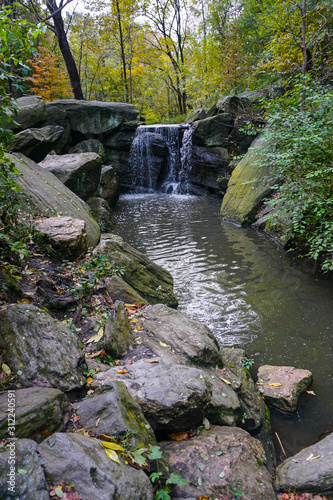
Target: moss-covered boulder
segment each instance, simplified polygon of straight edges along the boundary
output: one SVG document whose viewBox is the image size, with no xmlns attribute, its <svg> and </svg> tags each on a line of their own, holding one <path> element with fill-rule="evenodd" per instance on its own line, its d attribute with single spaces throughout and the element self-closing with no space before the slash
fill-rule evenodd
<svg viewBox="0 0 333 500">
<path fill-rule="evenodd" d="M 120 300 L 126 303 L 130 303 L 130 304 L 142 302 L 140 303 L 146 303 L 145 299 L 120 277 L 115 275 L 108 280 L 107 285 L 107 290 L 109 295 L 113 301 Z"/>
<path fill-rule="evenodd" d="M 221 214 L 228 220 L 239 223 L 253 222 L 258 211 L 263 201 L 271 192 L 271 187 L 274 183 L 274 176 L 272 172 L 272 167 L 263 153 L 268 144 L 267 140 L 261 135 L 252 145 L 250 150 L 238 164 L 234 170 L 229 181 L 227 191 L 223 199 L 221 210 Z"/>
<path fill-rule="evenodd" d="M 175 308 L 178 304 L 177 298 L 173 292 L 173 280 L 171 274 L 160 266 L 152 262 L 147 256 L 136 250 L 128 244 L 124 242 L 121 237 L 111 234 L 103 234 L 100 242 L 93 252 L 96 255 L 105 254 L 114 268 L 121 268 L 123 271 L 123 279 L 130 285 L 149 302 L 154 304 L 159 303 L 164 303 Z"/>
<path fill-rule="evenodd" d="M 32 384 L 38 377 L 42 377 L 55 387 L 63 391 L 68 391 L 82 387 L 85 381 L 82 371 L 83 353 L 78 346 L 77 339 L 70 329 L 59 321 L 52 318 L 49 314 L 33 305 L 24 303 L 11 305 L 0 311 L 0 345 L 6 353 L 6 360 L 12 371 L 17 373 L 19 382 L 24 386 Z"/>
<path fill-rule="evenodd" d="M 88 206 L 56 177 L 51 173 L 23 155 L 17 153 L 14 155 L 8 155 L 22 175 L 17 177 L 16 182 L 26 199 L 31 209 L 39 214 L 48 215 L 54 215 L 54 211 L 59 215 L 67 216 L 83 220 L 86 224 L 87 235 L 89 248 L 93 248 L 98 244 L 100 237 L 100 229 L 96 221 L 91 217 Z"/>
<path fill-rule="evenodd" d="M 47 436 L 52 432 L 63 430 L 69 419 L 70 413 L 70 404 L 67 396 L 58 389 L 33 387 L 15 391 L 16 411 L 16 418 L 15 437 L 20 438 L 29 438 L 39 442 L 43 436 Z M 8 437 L 8 392 L 0 393 L 0 439 Z"/>
</svg>

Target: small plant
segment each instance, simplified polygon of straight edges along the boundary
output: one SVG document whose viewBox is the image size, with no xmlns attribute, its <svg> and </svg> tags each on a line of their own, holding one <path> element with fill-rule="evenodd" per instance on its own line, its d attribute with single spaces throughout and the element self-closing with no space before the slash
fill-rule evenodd
<svg viewBox="0 0 333 500">
<path fill-rule="evenodd" d="M 252 358 L 245 358 L 241 360 L 241 363 L 244 368 L 248 370 L 252 367 L 254 363 L 254 359 Z"/>
</svg>

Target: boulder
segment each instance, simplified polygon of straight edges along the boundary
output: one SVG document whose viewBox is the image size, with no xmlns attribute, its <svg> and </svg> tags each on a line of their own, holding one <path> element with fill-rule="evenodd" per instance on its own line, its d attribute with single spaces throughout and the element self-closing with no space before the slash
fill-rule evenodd
<svg viewBox="0 0 333 500">
<path fill-rule="evenodd" d="M 62 259 L 67 259 L 74 260 L 86 253 L 88 249 L 88 241 L 85 222 L 82 220 L 69 217 L 49 217 L 35 222 L 35 228 L 37 232 L 41 233 L 45 241 L 51 245 L 54 250 L 60 254 Z"/>
<path fill-rule="evenodd" d="M 104 149 L 103 145 L 98 139 L 90 138 L 77 144 L 68 151 L 69 154 L 79 154 L 86 153 L 90 152 L 95 153 L 102 157 L 104 156 Z"/>
<path fill-rule="evenodd" d="M 170 308 L 162 304 L 150 306 L 143 310 L 144 327 L 149 337 L 153 337 L 158 341 L 171 345 L 173 351 L 193 362 L 205 365 L 218 365 L 222 366 L 222 358 L 220 353 L 218 344 L 212 332 L 202 323 L 185 314 Z"/>
<path fill-rule="evenodd" d="M 12 371 L 17 373 L 19 382 L 24 386 L 31 384 L 39 376 L 43 377 L 55 387 L 63 391 L 68 391 L 81 388 L 86 383 L 82 373 L 83 353 L 78 346 L 77 339 L 69 328 L 42 310 L 31 304 L 24 303 L 11 305 L 0 311 L 0 344 L 6 352 L 6 359 Z"/>
<path fill-rule="evenodd" d="M 33 388 L 20 389 L 15 391 L 16 415 L 15 437 L 20 438 L 29 438 L 38 441 L 42 439 L 43 435 L 47 435 L 52 432 L 63 430 L 68 422 L 70 415 L 70 404 L 67 396 L 58 389 L 33 387 Z M 0 439 L 8 437 L 8 416 L 7 412 L 8 408 L 8 397 L 7 392 L 0 394 Z"/>
<path fill-rule="evenodd" d="M 96 191 L 95 195 L 104 199 L 111 206 L 115 206 L 119 198 L 120 186 L 120 179 L 115 169 L 111 166 L 103 166 L 101 173 L 100 181 Z"/>
<path fill-rule="evenodd" d="M 265 466 L 266 460 L 261 444 L 242 429 L 217 426 L 208 431 L 204 431 L 187 441 L 162 442 L 161 446 L 172 471 L 178 473 L 188 482 L 189 486 L 181 485 L 175 486 L 172 492 L 172 498 L 179 499 L 217 498 L 230 500 L 236 498 L 263 500 L 275 500 L 276 496 L 273 489 L 271 478 Z"/>
<path fill-rule="evenodd" d="M 145 299 L 129 285 L 120 277 L 114 274 L 107 282 L 107 290 L 109 295 L 113 301 L 120 300 L 126 303 L 130 303 L 130 304 L 142 302 L 140 303 L 146 303 Z"/>
<path fill-rule="evenodd" d="M 94 251 L 94 255 L 105 254 L 114 268 L 123 268 L 123 279 L 129 284 L 150 303 L 164 303 L 172 307 L 176 307 L 178 303 L 177 299 L 173 292 L 173 280 L 171 274 L 161 267 L 149 260 L 149 258 L 122 241 L 121 237 L 109 234 L 102 235 L 100 243 Z"/>
<path fill-rule="evenodd" d="M 140 111 L 134 106 L 130 104 L 111 102 L 87 101 L 70 99 L 47 102 L 47 109 L 52 110 L 55 108 L 65 111 L 68 120 L 72 131 L 79 132 L 84 135 L 109 133 L 117 129 L 123 123 L 136 119 Z"/>
<path fill-rule="evenodd" d="M 106 232 L 108 233 L 114 230 L 116 226 L 116 220 L 113 215 L 112 211 L 109 205 L 103 198 L 97 197 L 92 197 L 87 200 L 87 204 L 88 204 L 91 210 L 92 215 L 99 225 L 102 232 Z"/>
<path fill-rule="evenodd" d="M 132 330 L 128 315 L 123 302 L 117 301 L 114 309 L 110 314 L 105 324 L 103 339 L 102 337 L 103 347 L 108 355 L 109 354 L 116 359 L 122 357 L 127 350 L 133 339 Z"/>
<path fill-rule="evenodd" d="M 29 96 L 25 97 L 17 98 L 17 104 L 18 110 L 17 115 L 11 112 L 8 113 L 8 116 L 14 120 L 17 125 L 12 123 L 7 125 L 7 127 L 13 130 L 17 129 L 24 130 L 32 127 L 43 122 L 47 119 L 47 109 L 45 104 L 40 97 L 33 96 Z"/>
<path fill-rule="evenodd" d="M 102 159 L 97 153 L 78 153 L 77 154 L 57 155 L 48 155 L 40 164 L 40 166 L 54 174 L 61 182 L 78 196 L 85 201 L 95 193 L 100 179 L 102 164 Z"/>
<path fill-rule="evenodd" d="M 205 119 L 207 116 L 207 115 L 206 111 L 202 108 L 189 113 L 191 114 L 186 118 L 185 123 L 191 124 L 192 123 L 199 120 Z"/>
<path fill-rule="evenodd" d="M 40 465 L 37 453 L 37 443 L 29 439 L 19 439 L 8 443 L 0 453 L 0 498 L 4 500 L 16 499 L 23 500 L 49 500 L 50 498 L 47 487 L 45 476 L 41 465 Z M 13 485 L 9 482 L 13 480 Z M 11 490 L 8 488 L 15 488 Z"/>
<path fill-rule="evenodd" d="M 135 132 L 135 128 L 134 130 L 128 131 L 122 130 L 104 138 L 103 143 L 107 148 L 115 150 L 126 151 L 130 152 L 131 146 L 134 138 Z"/>
<path fill-rule="evenodd" d="M 74 484 L 76 491 L 80 493 L 82 500 L 120 500 L 124 499 L 139 500 L 153 500 L 153 494 L 151 484 L 143 470 L 137 470 L 130 466 L 125 464 L 122 458 L 120 464 L 116 463 L 108 458 L 105 451 L 98 441 L 79 434 L 56 433 L 37 447 L 44 464 L 45 473 L 52 484 L 56 485 L 62 482 L 66 485 Z"/>
<path fill-rule="evenodd" d="M 299 493 L 306 492 L 316 494 L 333 495 L 333 432 L 330 435 L 313 445 L 304 449 L 294 456 L 289 458 L 279 465 L 276 471 L 276 482 L 275 487 L 278 492 L 295 492 Z"/>
<path fill-rule="evenodd" d="M 232 130 L 233 124 L 233 120 L 229 114 L 221 114 L 198 121 L 193 124 L 193 143 L 200 146 L 217 147 L 228 147 L 229 135 Z"/>
<path fill-rule="evenodd" d="M 54 151 L 58 154 L 63 154 L 67 150 L 68 145 L 71 141 L 71 130 L 70 125 L 65 112 L 61 109 L 55 107 L 49 108 L 46 103 L 47 111 L 47 119 L 45 125 L 54 125 L 63 127 L 64 132 L 61 138 L 54 147 Z"/>
<path fill-rule="evenodd" d="M 100 237 L 100 230 L 98 225 L 91 216 L 89 212 L 89 207 L 48 170 L 44 169 L 23 155 L 17 153 L 14 155 L 8 155 L 22 175 L 18 176 L 15 182 L 21 190 L 27 201 L 29 207 L 42 214 L 54 213 L 54 210 L 63 215 L 79 219 L 85 221 L 87 232 L 89 248 L 93 248 L 98 244 Z"/>
<path fill-rule="evenodd" d="M 228 220 L 239 223 L 254 222 L 256 214 L 264 200 L 272 191 L 270 186 L 274 185 L 275 181 L 271 166 L 263 151 L 267 150 L 269 143 L 265 136 L 260 136 L 255 141 L 249 151 L 239 163 L 233 171 L 229 182 L 227 191 L 223 199 L 221 210 L 221 214 Z"/>
<path fill-rule="evenodd" d="M 153 361 L 148 359 L 139 361 L 126 367 L 126 373 L 117 373 L 123 371 L 116 367 L 112 368 L 106 372 L 96 374 L 91 384 L 91 388 L 108 387 L 116 380 L 123 381 L 132 397 L 138 402 L 145 416 L 154 429 L 172 432 L 180 431 L 194 427 L 201 423 L 205 415 L 208 404 L 211 399 L 212 385 L 207 375 L 196 368 L 183 365 L 166 365 L 162 359 Z"/>
<path fill-rule="evenodd" d="M 119 381 L 114 381 L 108 387 L 103 390 L 95 391 L 93 395 L 85 399 L 74 405 L 76 415 L 80 415 L 80 425 L 92 432 L 98 437 L 102 434 L 110 436 L 114 436 L 122 440 L 127 440 L 126 444 L 130 450 L 138 446 L 148 447 L 156 444 L 156 439 L 151 427 L 144 416 L 139 405 L 129 393 L 124 383 Z"/>
<path fill-rule="evenodd" d="M 309 386 L 312 381 L 312 374 L 310 371 L 288 366 L 276 366 L 264 365 L 260 367 L 259 366 L 257 386 L 268 405 L 273 406 L 283 411 L 292 413 L 296 411 L 300 396 Z"/>
<path fill-rule="evenodd" d="M 209 148 L 201 146 L 193 145 L 191 152 L 190 166 L 191 166 L 188 176 L 189 183 L 197 184 L 205 188 L 212 189 L 218 191 L 220 190 L 220 185 L 218 179 L 220 177 L 228 175 L 227 159 L 228 151 L 224 148 Z"/>
<path fill-rule="evenodd" d="M 54 149 L 61 139 L 64 133 L 64 128 L 59 126 L 50 125 L 39 129 L 35 128 L 31 128 L 20 132 L 14 136 L 11 147 L 12 151 L 19 151 L 34 161 L 39 162 L 44 159 L 49 152 Z"/>
<path fill-rule="evenodd" d="M 212 395 L 207 412 L 207 416 L 210 422 L 215 425 L 219 425 L 236 426 L 238 423 L 240 415 L 240 402 L 234 389 L 223 380 L 213 368 L 205 369 L 205 372 L 210 378 L 212 385 Z"/>
</svg>

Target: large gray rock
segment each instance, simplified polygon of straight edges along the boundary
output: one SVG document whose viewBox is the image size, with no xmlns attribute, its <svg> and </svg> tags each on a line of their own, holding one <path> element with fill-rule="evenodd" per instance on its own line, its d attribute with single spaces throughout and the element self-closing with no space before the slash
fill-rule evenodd
<svg viewBox="0 0 333 500">
<path fill-rule="evenodd" d="M 128 315 L 124 307 L 124 302 L 116 301 L 114 310 L 110 314 L 105 324 L 103 338 L 102 340 L 104 348 L 107 354 L 109 354 L 116 359 L 120 358 L 127 350 L 133 339 L 132 330 Z"/>
<path fill-rule="evenodd" d="M 87 200 L 87 204 L 88 204 L 91 210 L 92 215 L 98 223 L 102 232 L 107 232 L 107 233 L 111 232 L 115 229 L 116 225 L 116 220 L 113 215 L 112 211 L 108 203 L 103 198 L 97 197 L 92 197 Z"/>
<path fill-rule="evenodd" d="M 135 130 L 129 131 L 124 131 L 122 130 L 108 137 L 105 137 L 103 143 L 105 147 L 116 150 L 125 151 L 130 151 L 131 146 L 135 135 Z"/>
<path fill-rule="evenodd" d="M 120 277 L 114 274 L 107 282 L 107 290 L 109 295 L 113 301 L 120 300 L 126 303 L 132 304 L 141 302 L 142 303 L 146 303 L 145 299 L 129 285 Z"/>
<path fill-rule="evenodd" d="M 6 352 L 6 359 L 12 371 L 17 373 L 19 382 L 24 386 L 31 384 L 37 377 L 44 377 L 55 387 L 63 391 L 68 391 L 82 387 L 85 382 L 82 372 L 81 365 L 83 361 L 83 353 L 78 346 L 77 339 L 69 328 L 42 310 L 31 304 L 22 303 L 8 306 L 7 308 L 0 311 L 0 342 L 2 347 Z"/>
<path fill-rule="evenodd" d="M 67 152 L 69 152 L 69 154 L 80 154 L 84 153 L 91 152 L 95 153 L 102 157 L 103 157 L 104 153 L 104 148 L 102 143 L 97 139 L 90 138 L 77 144 Z"/>
<path fill-rule="evenodd" d="M 227 191 L 222 201 L 221 213 L 225 218 L 242 224 L 248 222 L 254 222 L 256 214 L 262 204 L 264 199 L 271 193 L 271 187 L 274 183 L 274 176 L 272 168 L 265 153 L 270 144 L 264 136 L 260 136 L 254 142 L 250 150 L 238 164 L 233 171 L 229 182 Z"/>
<path fill-rule="evenodd" d="M 280 465 L 278 467 L 276 471 L 276 490 L 280 492 L 300 492 L 317 493 L 325 495 L 329 495 L 333 494 L 333 432 L 321 441 L 303 450 L 294 456 L 289 458 Z"/>
<path fill-rule="evenodd" d="M 186 118 L 185 123 L 189 123 L 189 124 L 199 120 L 205 119 L 207 116 L 207 115 L 206 111 L 202 108 L 189 113 L 191 114 Z"/>
<path fill-rule="evenodd" d="M 13 130 L 18 129 L 22 130 L 30 128 L 45 121 L 47 118 L 47 109 L 45 103 L 39 97 L 33 96 L 29 96 L 27 97 L 22 97 L 17 99 L 18 110 L 17 115 L 11 112 L 7 114 L 11 118 L 18 124 L 16 125 L 12 124 L 8 124 L 7 127 Z"/>
<path fill-rule="evenodd" d="M 38 446 L 38 450 L 44 463 L 45 474 L 53 484 L 58 484 L 62 481 L 65 485 L 74 483 L 76 491 L 80 492 L 82 500 L 90 500 L 94 499 L 103 500 L 153 500 L 152 486 L 148 478 L 142 470 L 137 470 L 126 464 L 122 458 L 120 464 L 116 463 L 108 458 L 102 446 L 97 441 L 78 434 L 68 434 L 56 433 Z"/>
<path fill-rule="evenodd" d="M 292 413 L 296 411 L 300 396 L 308 387 L 312 381 L 312 374 L 310 371 L 288 366 L 278 366 L 264 365 L 260 367 L 259 366 L 257 387 L 258 387 L 267 404 L 275 407 L 283 411 Z"/>
<path fill-rule="evenodd" d="M 44 241 L 50 244 L 54 250 L 60 254 L 62 259 L 67 259 L 74 260 L 86 253 L 88 249 L 88 241 L 85 222 L 79 219 L 74 219 L 70 217 L 50 217 L 35 222 L 35 229 L 43 235 Z"/>
<path fill-rule="evenodd" d="M 201 364 L 222 366 L 222 359 L 217 342 L 212 332 L 202 323 L 185 314 L 170 308 L 162 304 L 158 304 L 153 306 L 148 306 L 143 312 L 143 316 L 145 320 L 143 325 L 149 336 L 152 336 L 159 341 L 171 345 L 172 351 L 184 356 L 189 360 Z"/>
<path fill-rule="evenodd" d="M 31 128 L 20 132 L 14 136 L 11 149 L 15 152 L 18 151 L 32 159 L 34 161 L 39 162 L 44 159 L 47 154 L 57 146 L 64 133 L 64 128 L 59 126 L 50 125 L 39 129 L 35 128 Z"/>
<path fill-rule="evenodd" d="M 194 145 L 192 147 L 190 163 L 191 167 L 189 172 L 188 179 L 191 183 L 196 184 L 205 188 L 212 188 L 217 191 L 221 190 L 218 178 L 227 176 L 230 177 L 227 166 L 227 159 L 228 151 L 224 148 L 210 148 Z"/>
<path fill-rule="evenodd" d="M 53 108 L 47 107 L 47 119 L 45 123 L 46 126 L 51 125 L 61 126 L 64 130 L 63 135 L 60 140 L 54 147 L 54 151 L 58 154 L 62 154 L 62 153 L 66 152 L 68 146 L 71 141 L 71 130 L 70 125 L 65 112 L 61 109 L 54 107 Z"/>
<path fill-rule="evenodd" d="M 76 414 L 80 416 L 80 425 L 84 427 L 89 431 L 93 432 L 97 437 L 101 434 L 112 436 L 127 440 L 127 446 L 132 449 L 138 446 L 148 447 L 156 444 L 156 439 L 151 427 L 144 416 L 140 407 L 133 397 L 129 393 L 124 383 L 119 381 L 112 382 L 105 390 L 97 391 L 91 396 L 74 405 Z"/>
<path fill-rule="evenodd" d="M 218 147 L 228 147 L 228 138 L 233 126 L 233 121 L 229 114 L 219 114 L 219 115 L 197 121 L 193 125 L 193 143 L 201 146 Z"/>
<path fill-rule="evenodd" d="M 15 391 L 16 412 L 15 419 L 16 417 L 15 437 L 20 438 L 27 438 L 37 440 L 41 440 L 43 431 L 52 432 L 63 430 L 68 422 L 70 414 L 70 404 L 66 395 L 57 389 L 34 387 Z M 0 438 L 8 437 L 8 396 L 6 392 L 0 394 Z"/>
<path fill-rule="evenodd" d="M 78 196 L 85 201 L 95 193 L 100 179 L 102 164 L 102 159 L 97 153 L 78 153 L 77 154 L 57 155 L 48 155 L 40 164 L 40 166 L 54 174 L 61 182 Z"/>
<path fill-rule="evenodd" d="M 47 103 L 47 110 L 57 108 L 65 111 L 71 127 L 71 131 L 79 132 L 84 135 L 108 133 L 118 128 L 124 122 L 135 120 L 139 114 L 139 110 L 134 106 L 130 104 L 111 102 L 71 100 L 64 100 L 54 101 Z"/>
<path fill-rule="evenodd" d="M 9 443 L 0 453 L 0 496 L 1 500 L 49 500 L 45 476 L 42 467 L 39 462 L 37 452 L 37 443 L 29 439 L 18 439 L 17 441 Z M 10 484 L 12 480 L 14 484 Z"/>
<path fill-rule="evenodd" d="M 145 416 L 153 428 L 170 432 L 175 432 L 191 428 L 201 423 L 211 398 L 212 390 L 212 385 L 208 376 L 200 370 L 183 365 L 167 365 L 161 358 L 158 363 L 142 360 L 126 367 L 126 373 L 120 373 L 119 367 L 112 368 L 106 372 L 96 374 L 91 384 L 91 388 L 108 387 L 116 380 L 123 381 L 129 392 L 139 404 Z"/>
<path fill-rule="evenodd" d="M 97 188 L 95 195 L 104 199 L 110 206 L 114 206 L 117 202 L 119 198 L 120 186 L 120 179 L 116 171 L 113 167 L 109 165 L 110 166 L 103 166 L 101 173 L 100 182 Z"/>
<path fill-rule="evenodd" d="M 183 499 L 195 499 L 202 497 L 230 499 L 241 498 L 255 500 L 275 500 L 276 496 L 273 489 L 271 478 L 265 466 L 266 460 L 261 444 L 242 429 L 216 426 L 212 430 L 204 431 L 187 441 L 178 442 L 177 441 L 160 443 L 171 470 L 178 473 L 188 482 L 190 486 L 177 485 L 172 492 L 172 498 Z"/>
<path fill-rule="evenodd" d="M 27 200 L 28 205 L 42 214 L 54 214 L 54 210 L 63 215 L 80 219 L 85 221 L 87 232 L 89 248 L 93 248 L 98 244 L 100 237 L 100 230 L 98 225 L 91 216 L 89 212 L 89 207 L 50 172 L 44 169 L 23 155 L 17 153 L 14 155 L 8 155 L 22 175 L 17 177 L 16 182 Z"/>
<path fill-rule="evenodd" d="M 150 303 L 164 303 L 172 307 L 176 307 L 178 303 L 177 299 L 173 292 L 173 279 L 169 272 L 151 261 L 148 257 L 136 250 L 126 243 L 122 241 L 121 237 L 110 234 L 103 234 L 100 243 L 94 250 L 94 255 L 105 254 L 114 268 L 119 267 L 123 269 L 123 279 L 129 284 Z"/>
</svg>

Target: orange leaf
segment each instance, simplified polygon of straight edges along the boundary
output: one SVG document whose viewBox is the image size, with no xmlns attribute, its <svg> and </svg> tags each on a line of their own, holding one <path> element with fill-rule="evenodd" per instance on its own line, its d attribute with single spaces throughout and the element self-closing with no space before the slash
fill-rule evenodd
<svg viewBox="0 0 333 500">
<path fill-rule="evenodd" d="M 92 377 L 88 377 L 90 378 L 87 378 L 87 382 L 88 384 L 92 382 Z"/>
<path fill-rule="evenodd" d="M 315 396 L 316 395 L 314 391 L 306 391 L 307 394 L 314 395 Z"/>
<path fill-rule="evenodd" d="M 51 431 L 47 429 L 46 429 L 40 433 L 44 436 L 48 436 L 51 435 Z"/>
<path fill-rule="evenodd" d="M 188 437 L 188 432 L 179 432 L 175 433 L 172 433 L 168 435 L 172 440 L 180 441 L 184 440 L 187 440 L 189 436 Z"/>
<path fill-rule="evenodd" d="M 121 370 L 118 370 L 117 373 L 119 374 L 123 374 L 127 373 L 125 369 Z"/>
</svg>

